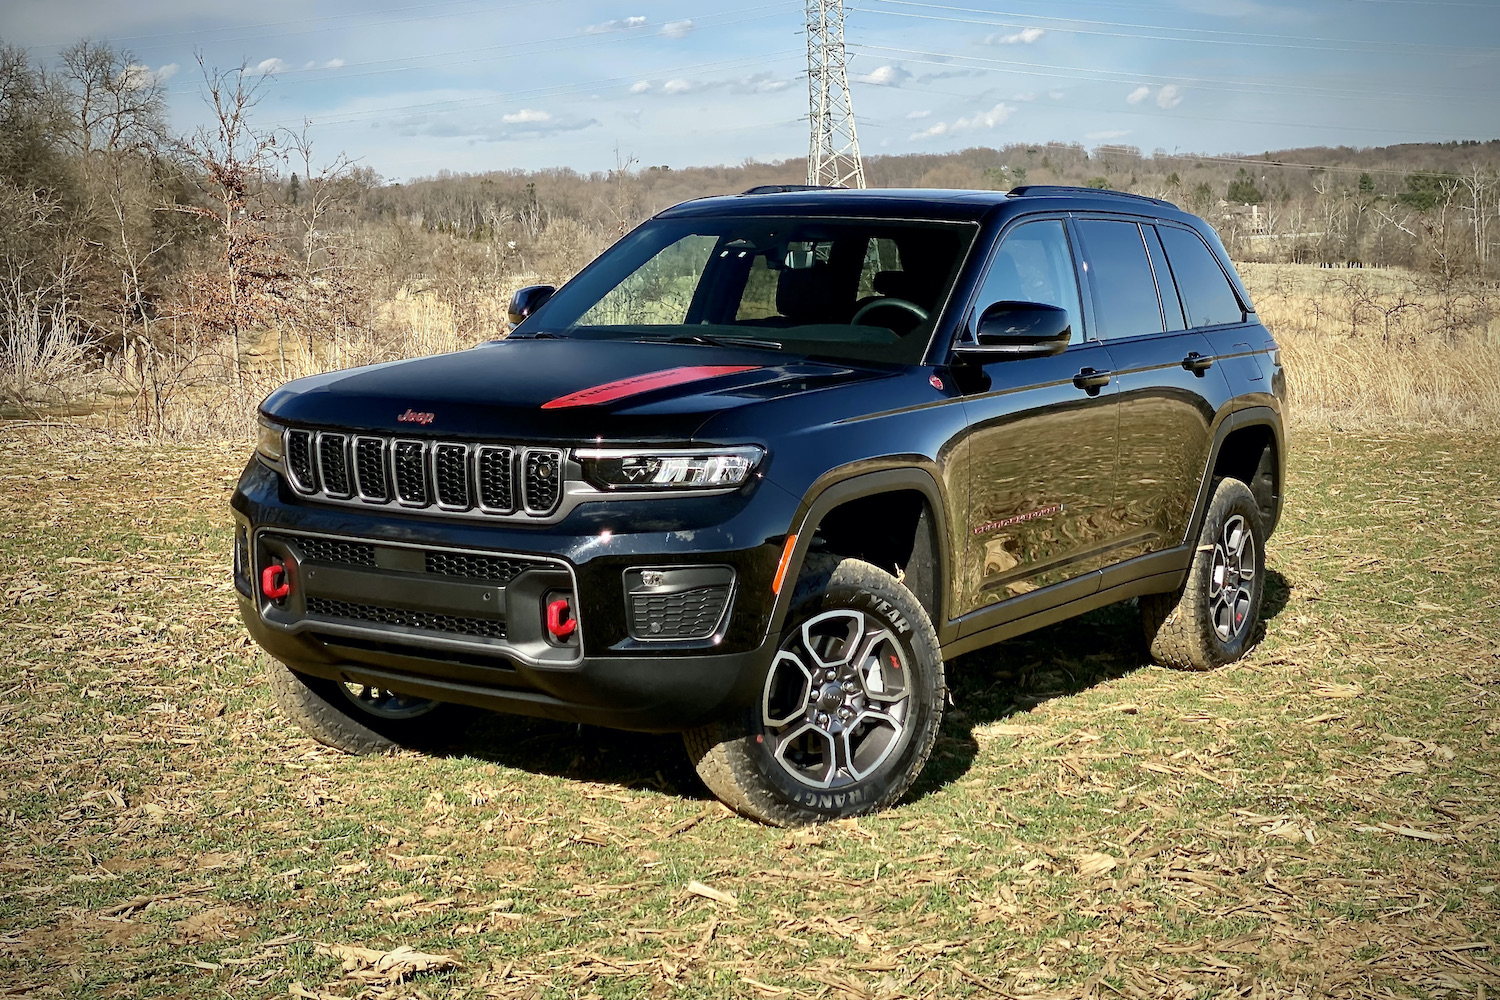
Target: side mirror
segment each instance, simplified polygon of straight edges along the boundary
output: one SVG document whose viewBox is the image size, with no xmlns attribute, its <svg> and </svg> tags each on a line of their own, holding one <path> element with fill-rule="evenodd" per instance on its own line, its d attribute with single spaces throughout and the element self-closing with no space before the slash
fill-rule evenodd
<svg viewBox="0 0 1500 1000">
<path fill-rule="evenodd" d="M 981 314 L 974 343 L 961 343 L 954 349 L 960 358 L 979 363 L 1017 358 L 1048 356 L 1064 352 L 1071 339 L 1071 321 L 1067 310 L 1056 306 L 1031 302 L 1001 301 L 991 305 Z"/>
<path fill-rule="evenodd" d="M 535 285 L 521 288 L 515 292 L 508 306 L 508 320 L 512 328 L 519 325 L 545 303 L 557 291 L 553 285 Z"/>
</svg>

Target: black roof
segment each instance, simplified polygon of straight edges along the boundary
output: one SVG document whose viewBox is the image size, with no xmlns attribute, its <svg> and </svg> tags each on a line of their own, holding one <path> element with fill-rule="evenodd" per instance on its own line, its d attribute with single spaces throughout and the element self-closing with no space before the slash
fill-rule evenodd
<svg viewBox="0 0 1500 1000">
<path fill-rule="evenodd" d="M 1184 214 L 1169 202 L 1123 192 L 1059 186 L 1029 185 L 1006 192 L 996 191 L 911 188 L 865 189 L 814 188 L 788 185 L 752 189 L 744 194 L 701 198 L 666 209 L 658 217 L 683 218 L 726 215 L 805 214 L 817 216 L 861 214 L 917 217 L 948 221 L 980 221 L 1002 206 L 1020 208 L 1045 200 L 1064 200 L 1074 209 L 1108 211 L 1141 211 L 1150 207 L 1145 214 L 1175 216 Z"/>
</svg>

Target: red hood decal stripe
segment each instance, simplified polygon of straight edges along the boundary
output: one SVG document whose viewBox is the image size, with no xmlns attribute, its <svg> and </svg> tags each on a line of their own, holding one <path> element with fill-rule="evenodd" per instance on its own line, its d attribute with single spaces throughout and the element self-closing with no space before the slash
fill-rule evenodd
<svg viewBox="0 0 1500 1000">
<path fill-rule="evenodd" d="M 717 366 L 686 366 L 645 373 L 579 390 L 553 399 L 543 404 L 541 409 L 551 409 L 602 404 L 653 390 L 725 375 L 752 370 L 763 366 L 751 365 L 721 365 Z"/>
</svg>

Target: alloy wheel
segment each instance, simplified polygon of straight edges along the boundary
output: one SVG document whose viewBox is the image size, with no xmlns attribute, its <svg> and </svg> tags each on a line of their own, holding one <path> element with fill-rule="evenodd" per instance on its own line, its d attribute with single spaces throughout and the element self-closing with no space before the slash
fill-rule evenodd
<svg viewBox="0 0 1500 1000">
<path fill-rule="evenodd" d="M 430 713 L 439 703 L 433 700 L 415 697 L 386 690 L 375 686 L 347 681 L 339 684 L 339 688 L 354 705 L 366 714 L 385 719 L 411 719 Z"/>
<path fill-rule="evenodd" d="M 857 609 L 837 609 L 814 616 L 787 638 L 768 672 L 762 703 L 763 739 L 777 764 L 799 784 L 818 790 L 850 785 L 871 775 L 905 743 L 911 707 L 910 668 L 905 649 L 887 625 Z"/>
<path fill-rule="evenodd" d="M 1248 520 L 1237 513 L 1226 520 L 1214 548 L 1208 582 L 1210 614 L 1216 634 L 1221 641 L 1230 642 L 1248 625 L 1253 597 L 1252 590 L 1255 574 L 1255 544 Z"/>
</svg>

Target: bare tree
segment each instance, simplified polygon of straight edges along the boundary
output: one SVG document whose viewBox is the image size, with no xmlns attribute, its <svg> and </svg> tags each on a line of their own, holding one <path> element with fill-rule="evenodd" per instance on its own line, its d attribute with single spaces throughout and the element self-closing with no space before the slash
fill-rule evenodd
<svg viewBox="0 0 1500 1000">
<path fill-rule="evenodd" d="M 187 142 L 187 152 L 201 171 L 200 187 L 216 204 L 216 210 L 197 208 L 191 210 L 215 221 L 223 243 L 224 299 L 212 305 L 212 317 L 229 332 L 233 354 L 233 379 L 237 388 L 241 383 L 241 338 L 248 321 L 262 312 L 252 300 L 263 288 L 252 287 L 276 276 L 274 262 L 267 259 L 270 242 L 252 209 L 252 191 L 279 157 L 276 134 L 254 129 L 248 114 L 258 102 L 266 76 L 251 77 L 246 63 L 232 70 L 209 69 L 200 53 L 196 58 L 206 89 L 204 98 L 213 113 L 213 122 L 199 128 Z"/>
</svg>

